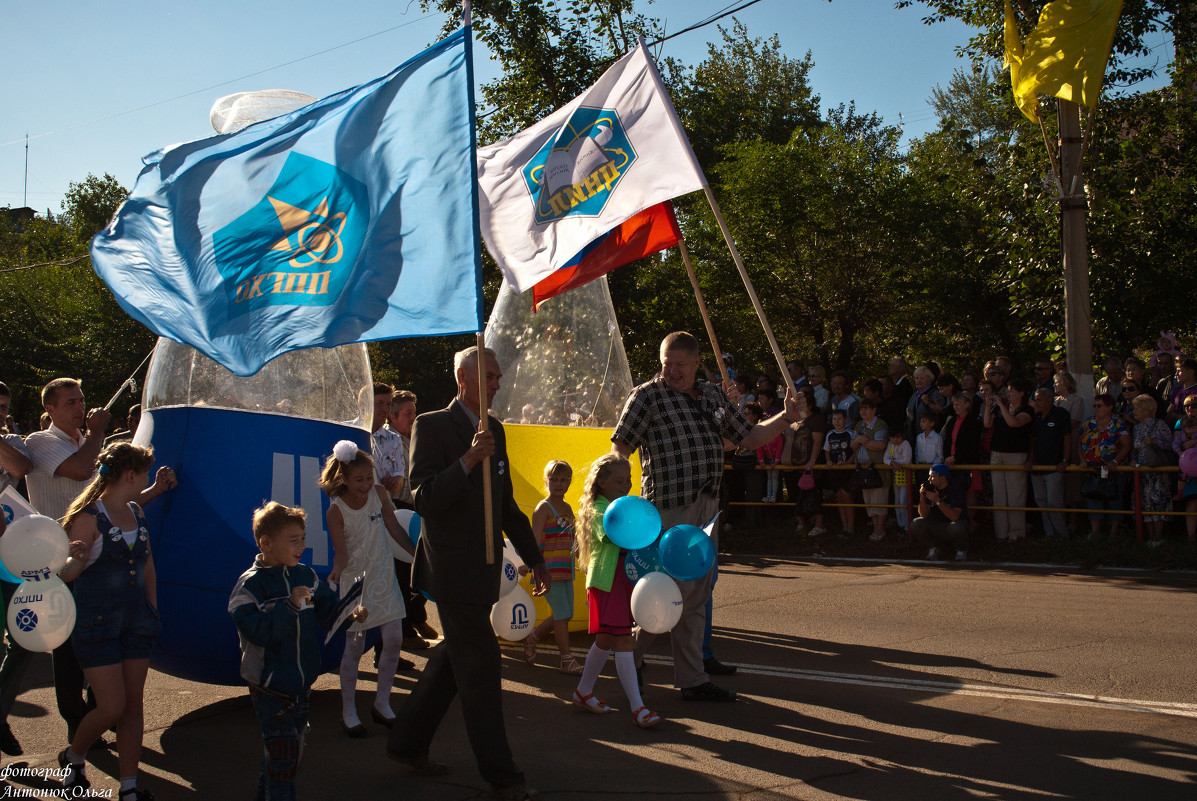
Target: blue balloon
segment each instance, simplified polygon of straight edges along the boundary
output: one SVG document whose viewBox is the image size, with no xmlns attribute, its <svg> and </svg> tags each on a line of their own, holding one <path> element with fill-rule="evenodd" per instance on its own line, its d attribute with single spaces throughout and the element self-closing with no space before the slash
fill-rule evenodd
<svg viewBox="0 0 1197 801">
<path fill-rule="evenodd" d="M 715 547 L 710 537 L 700 528 L 694 525 L 682 524 L 669 529 L 661 537 L 659 548 L 661 561 L 664 571 L 673 578 L 682 581 L 695 580 L 707 574 L 713 566 L 715 557 Z"/>
<path fill-rule="evenodd" d="M 628 552 L 625 559 L 625 573 L 630 583 L 634 585 L 647 574 L 654 572 L 663 572 L 658 547 L 654 544 L 642 548 L 633 550 Z"/>
<path fill-rule="evenodd" d="M 611 502 L 604 513 L 603 522 L 604 530 L 608 538 L 621 548 L 632 550 L 648 546 L 656 540 L 661 530 L 661 521 L 659 513 L 652 503 L 638 496 L 624 496 Z"/>
<path fill-rule="evenodd" d="M 22 584 L 23 579 L 19 578 L 14 575 L 0 562 L 0 581 L 15 584 Z"/>
</svg>

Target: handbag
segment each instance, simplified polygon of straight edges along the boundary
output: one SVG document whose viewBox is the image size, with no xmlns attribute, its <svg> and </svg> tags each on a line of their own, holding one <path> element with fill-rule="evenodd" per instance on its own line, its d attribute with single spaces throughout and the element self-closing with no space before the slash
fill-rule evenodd
<svg viewBox="0 0 1197 801">
<path fill-rule="evenodd" d="M 731 458 L 731 465 L 734 470 L 755 470 L 759 463 L 755 451 L 745 453 L 735 452 Z"/>
<path fill-rule="evenodd" d="M 1143 458 L 1144 465 L 1150 467 L 1159 467 L 1174 466 L 1179 463 L 1179 456 L 1176 452 L 1169 448 L 1153 443 L 1144 447 Z"/>
<path fill-rule="evenodd" d="M 851 476 L 850 485 L 852 489 L 871 490 L 883 487 L 884 483 L 879 472 L 873 465 L 858 465 Z"/>
<path fill-rule="evenodd" d="M 1109 501 L 1118 497 L 1118 487 L 1116 479 L 1112 477 L 1104 478 L 1097 474 L 1090 474 L 1085 478 L 1081 488 L 1081 495 L 1087 499 Z"/>
<path fill-rule="evenodd" d="M 806 491 L 814 490 L 815 484 L 815 480 L 813 475 L 808 469 L 798 480 L 797 487 L 798 485 L 799 490 Z"/>
</svg>

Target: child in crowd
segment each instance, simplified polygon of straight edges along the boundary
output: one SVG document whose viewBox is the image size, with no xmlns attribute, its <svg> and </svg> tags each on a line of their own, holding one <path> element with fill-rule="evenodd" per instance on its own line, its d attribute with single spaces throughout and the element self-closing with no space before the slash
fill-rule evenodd
<svg viewBox="0 0 1197 801">
<path fill-rule="evenodd" d="M 157 587 L 146 518 L 135 500 L 146 489 L 154 459 L 153 450 L 122 441 L 106 447 L 97 458 L 97 476 L 71 504 L 61 522 L 70 539 L 70 557 L 59 574 L 64 581 L 73 583 L 77 622 L 70 642 L 97 704 L 80 722 L 68 748 L 58 754 L 64 788 L 73 797 L 88 795 L 89 782 L 85 775 L 85 754 L 106 729 L 116 726 L 121 801 L 147 801 L 153 797 L 138 787 L 138 772 L 144 731 L 143 696 L 152 645 L 163 628 L 157 611 Z M 155 483 L 171 489 L 178 484 L 171 469 L 163 466 L 155 476 Z"/>
<path fill-rule="evenodd" d="M 1197 416 L 1186 416 L 1177 423 L 1177 432 L 1174 437 L 1173 448 L 1176 453 L 1181 454 L 1186 450 L 1197 446 Z M 1180 499 L 1188 495 L 1197 495 L 1197 479 L 1190 478 L 1180 473 L 1176 499 Z M 1185 518 L 1187 522 L 1193 518 Z"/>
<path fill-rule="evenodd" d="M 305 547 L 305 511 L 271 501 L 253 512 L 253 535 L 261 552 L 250 569 L 241 575 L 230 596 L 229 611 L 238 630 L 242 654 L 241 674 L 248 684 L 250 696 L 261 730 L 264 747 L 256 797 L 260 799 L 295 798 L 294 784 L 308 726 L 310 687 L 320 672 L 320 656 L 324 640 L 316 627 L 331 628 L 342 610 L 337 595 L 317 577 L 311 567 L 299 563 Z M 357 605 L 351 617 L 358 622 L 365 619 L 368 611 Z"/>
<path fill-rule="evenodd" d="M 824 441 L 824 450 L 828 465 L 850 464 L 853 454 L 851 444 L 854 436 L 852 431 L 847 429 L 848 414 L 846 410 L 837 408 L 832 411 L 831 416 L 832 431 L 828 432 Z M 834 490 L 837 503 L 846 504 L 853 502 L 849 482 L 851 473 L 845 470 L 828 471 L 828 477 L 825 485 L 829 489 Z M 838 510 L 844 535 L 849 535 L 854 531 L 855 509 L 840 505 Z"/>
<path fill-rule="evenodd" d="M 369 628 L 381 628 L 382 652 L 378 661 L 376 695 L 371 711 L 372 720 L 388 729 L 394 725 L 395 715 L 390 705 L 390 695 L 402 643 L 402 624 L 405 608 L 393 567 L 393 553 L 385 538 L 389 536 L 409 553 L 413 552 L 410 539 L 400 532 L 389 493 L 376 483 L 372 457 L 349 440 L 337 442 L 324 466 L 319 485 L 332 500 L 325 519 L 334 549 L 334 562 L 328 581 L 339 584 L 342 598 L 349 592 L 356 577 L 363 573 L 362 604 L 369 613 Z M 366 731 L 357 714 L 355 699 L 358 669 L 365 643 L 365 629 L 359 625 L 348 633 L 339 672 L 341 688 L 343 729 L 348 736 L 358 738 L 366 736 Z"/>
<path fill-rule="evenodd" d="M 909 534 L 907 507 L 908 485 L 908 472 L 904 467 L 912 463 L 912 450 L 910 444 L 906 442 L 902 427 L 890 428 L 888 434 L 889 442 L 883 459 L 884 463 L 894 467 L 893 474 L 894 502 L 898 507 L 895 512 L 898 525 L 904 534 Z"/>
<path fill-rule="evenodd" d="M 915 460 L 917 464 L 925 465 L 943 464 L 943 441 L 941 435 L 935 430 L 938 422 L 937 415 L 928 411 L 920 415 L 919 424 L 921 431 L 916 440 L 915 449 Z"/>
<path fill-rule="evenodd" d="M 565 500 L 565 495 L 572 482 L 572 467 L 562 460 L 552 460 L 545 466 L 544 475 L 547 497 L 537 504 L 531 519 L 532 528 L 551 576 L 552 583 L 545 597 L 551 611 L 551 616 L 539 624 L 523 641 L 526 659 L 532 665 L 536 660 L 536 644 L 552 629 L 560 657 L 559 673 L 582 675 L 583 669 L 570 650 L 568 624 L 573 615 L 574 580 L 575 522 L 573 511 Z"/>
<path fill-rule="evenodd" d="M 784 444 L 780 433 L 776 438 L 757 449 L 757 458 L 760 463 L 771 466 L 777 464 Z M 777 502 L 780 489 L 781 472 L 769 469 L 766 473 L 766 487 L 763 498 L 765 502 L 773 503 Z"/>
<path fill-rule="evenodd" d="M 632 709 L 633 723 L 646 729 L 660 722 L 660 716 L 644 705 L 638 685 L 633 653 L 631 601 L 632 586 L 625 572 L 625 551 L 606 537 L 603 526 L 604 513 L 611 502 L 626 495 L 631 490 L 631 464 L 618 454 L 606 454 L 594 462 L 585 481 L 579 511 L 579 562 L 587 566 L 587 585 L 589 612 L 589 632 L 595 635 L 595 641 L 587 656 L 584 671 L 572 698 L 572 704 L 592 713 L 601 714 L 612 711 L 611 707 L 593 695 L 594 687 L 609 655 L 614 647 L 616 671 Z"/>
</svg>

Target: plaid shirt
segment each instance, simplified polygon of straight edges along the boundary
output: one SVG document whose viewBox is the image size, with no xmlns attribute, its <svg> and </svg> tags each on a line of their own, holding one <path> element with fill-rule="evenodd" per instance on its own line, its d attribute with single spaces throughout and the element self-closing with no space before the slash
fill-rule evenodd
<svg viewBox="0 0 1197 801">
<path fill-rule="evenodd" d="M 723 470 L 723 438 L 738 444 L 753 427 L 719 387 L 700 379 L 694 384 L 700 398 L 671 389 L 659 375 L 652 380 L 633 389 L 617 423 L 612 439 L 621 441 L 634 451 L 639 449 L 642 468 L 642 496 L 663 510 L 687 506 L 694 502 L 705 485 L 717 491 Z"/>
</svg>

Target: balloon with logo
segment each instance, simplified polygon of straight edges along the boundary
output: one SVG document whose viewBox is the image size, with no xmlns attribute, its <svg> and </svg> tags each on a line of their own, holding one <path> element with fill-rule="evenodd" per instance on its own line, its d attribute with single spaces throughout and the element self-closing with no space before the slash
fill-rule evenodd
<svg viewBox="0 0 1197 801">
<path fill-rule="evenodd" d="M 8 605 L 6 619 L 9 633 L 19 645 L 32 652 L 48 652 L 65 642 L 74 628 L 76 612 L 73 596 L 56 574 L 66 563 L 69 552 L 69 541 L 66 533 L 55 519 L 40 515 L 31 515 L 14 520 L 0 539 L 0 557 L 16 577 L 23 579 Z"/>
<path fill-rule="evenodd" d="M 663 572 L 653 572 L 646 575 L 635 584 L 631 597 L 631 610 L 634 618 L 639 626 L 652 634 L 660 634 L 671 630 L 680 619 L 682 610 L 682 596 L 676 582 Z"/>
<path fill-rule="evenodd" d="M 1180 456 L 1179 463 L 1180 470 L 1186 477 L 1197 477 L 1197 448 L 1190 448 L 1183 451 Z"/>
<path fill-rule="evenodd" d="M 500 598 L 505 597 L 516 589 L 521 576 L 519 575 L 517 567 L 513 560 L 507 557 L 505 552 L 501 574 L 500 593 Z"/>
<path fill-rule="evenodd" d="M 618 498 L 609 504 L 604 514 L 603 521 L 604 531 L 609 539 L 620 547 L 629 550 L 643 548 L 653 543 L 657 538 L 661 529 L 661 519 L 658 511 L 653 504 L 641 497 L 631 495 Z"/>
<path fill-rule="evenodd" d="M 0 560 L 18 580 L 46 580 L 50 574 L 56 574 L 66 563 L 69 553 L 69 542 L 66 532 L 56 520 L 39 514 L 16 518 L 7 528 L 5 535 L 0 538 Z"/>
<path fill-rule="evenodd" d="M 47 578 L 38 580 L 30 579 L 20 584 L 8 605 L 6 619 L 9 634 L 17 644 L 31 652 L 49 652 L 60 646 L 70 637 L 76 622 L 76 606 L 71 592 L 56 574 L 50 572 Z"/>
<path fill-rule="evenodd" d="M 627 552 L 625 559 L 625 573 L 629 582 L 634 587 L 640 579 L 651 573 L 663 571 L 657 546 L 655 543 L 645 547 Z"/>
<path fill-rule="evenodd" d="M 712 540 L 702 529 L 694 525 L 682 524 L 671 528 L 662 534 L 659 546 L 661 561 L 664 571 L 677 580 L 688 581 L 697 579 L 709 572 L 714 562 L 715 550 Z"/>
<path fill-rule="evenodd" d="M 509 641 L 521 641 L 531 632 L 535 624 L 535 610 L 532 597 L 523 587 L 516 586 L 504 596 L 492 607 L 491 620 L 495 633 L 500 637 Z"/>
<path fill-rule="evenodd" d="M 409 538 L 414 549 L 419 538 L 422 526 L 421 519 L 414 511 L 407 509 L 395 509 L 395 516 L 401 532 L 405 532 Z M 409 553 L 392 538 L 388 536 L 387 541 L 394 559 L 407 563 L 413 562 L 413 554 Z"/>
</svg>

